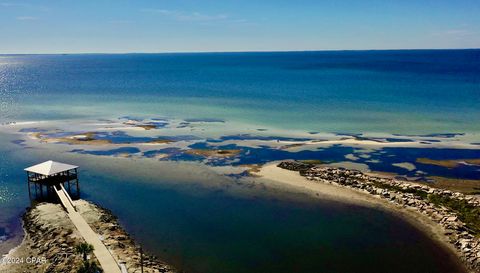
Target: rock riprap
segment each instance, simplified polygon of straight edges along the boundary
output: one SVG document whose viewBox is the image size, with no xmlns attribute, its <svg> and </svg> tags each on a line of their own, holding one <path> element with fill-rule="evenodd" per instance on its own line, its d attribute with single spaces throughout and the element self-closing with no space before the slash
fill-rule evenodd
<svg viewBox="0 0 480 273">
<path fill-rule="evenodd" d="M 467 195 L 457 192 L 435 188 L 422 184 L 375 176 L 355 170 L 319 166 L 295 161 L 280 162 L 277 167 L 298 172 L 309 180 L 318 183 L 327 183 L 349 188 L 376 196 L 398 206 L 416 211 L 427 216 L 442 227 L 446 236 L 468 268 L 475 272 L 480 272 L 480 201 L 478 197 Z"/>
<path fill-rule="evenodd" d="M 75 247 L 85 241 L 72 223 L 60 204 L 41 203 L 28 209 L 23 216 L 23 225 L 25 232 L 25 238 L 21 245 L 9 254 L 8 258 L 0 267 L 0 272 L 77 272 L 83 260 L 82 255 L 75 252 Z M 109 211 L 84 200 L 76 200 L 75 204 L 77 209 L 92 228 L 100 236 L 102 241 L 110 251 L 118 262 L 124 263 L 129 272 L 140 272 L 140 256 L 139 247 L 128 234 L 119 224 L 116 217 Z M 144 272 L 177 272 L 174 268 L 161 261 L 157 257 L 144 254 L 143 260 Z M 89 255 L 89 259 L 99 264 L 94 255 Z M 36 262 L 31 262 L 33 257 Z"/>
</svg>

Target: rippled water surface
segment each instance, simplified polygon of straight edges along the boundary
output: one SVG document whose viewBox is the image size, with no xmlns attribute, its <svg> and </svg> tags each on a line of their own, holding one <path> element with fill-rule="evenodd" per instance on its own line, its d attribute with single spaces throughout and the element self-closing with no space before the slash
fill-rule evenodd
<svg viewBox="0 0 480 273">
<path fill-rule="evenodd" d="M 192 122 L 230 122 L 241 125 L 234 132 L 247 128 L 268 134 L 267 128 L 313 132 L 360 133 L 379 132 L 402 135 L 413 134 L 478 134 L 480 127 L 480 50 L 450 51 L 400 51 L 184 54 L 68 55 L 0 56 L 1 123 L 66 119 L 73 128 L 84 121 L 124 117 L 174 118 Z M 31 148 L 15 135 L 0 132 L 0 236 L 18 242 L 21 238 L 20 216 L 29 203 L 23 168 L 52 158 L 81 166 L 80 180 L 83 197 L 112 210 L 126 228 L 146 249 L 187 272 L 211 273 L 230 272 L 463 272 L 447 252 L 406 222 L 379 210 L 323 201 L 314 201 L 300 194 L 290 193 L 272 194 L 269 190 L 218 174 L 197 162 L 162 162 L 144 159 L 102 157 L 106 151 L 61 153 L 44 146 Z M 412 161 L 425 153 L 443 158 L 440 150 L 384 149 L 397 156 L 387 163 L 398 163 L 405 158 Z M 260 147 L 256 150 L 242 151 L 244 163 L 263 163 L 262 156 L 283 159 L 282 151 Z M 457 156 L 477 157 L 478 151 L 474 150 Z M 427 165 L 428 172 L 441 173 L 443 169 Z M 469 167 L 460 174 L 475 179 Z M 118 153 L 138 152 L 131 149 L 114 151 Z M 123 135 L 117 136 L 118 141 L 123 141 Z M 4 252 L 6 244 L 0 243 Z"/>
</svg>

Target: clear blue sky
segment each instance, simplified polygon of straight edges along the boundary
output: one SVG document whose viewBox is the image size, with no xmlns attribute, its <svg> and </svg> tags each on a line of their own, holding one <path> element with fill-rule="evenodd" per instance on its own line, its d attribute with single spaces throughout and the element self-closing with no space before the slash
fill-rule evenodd
<svg viewBox="0 0 480 273">
<path fill-rule="evenodd" d="M 58 53 L 91 52 L 159 52 L 242 51 L 307 50 L 351 49 L 451 48 L 480 48 L 480 0 L 467 1 L 461 0 L 387 0 L 371 1 L 351 0 L 317 1 L 299 0 L 293 1 L 271 0 L 223 0 L 213 1 L 191 0 L 187 1 L 149 0 L 124 1 L 120 0 L 42 0 L 0 0 L 0 53 Z"/>
</svg>

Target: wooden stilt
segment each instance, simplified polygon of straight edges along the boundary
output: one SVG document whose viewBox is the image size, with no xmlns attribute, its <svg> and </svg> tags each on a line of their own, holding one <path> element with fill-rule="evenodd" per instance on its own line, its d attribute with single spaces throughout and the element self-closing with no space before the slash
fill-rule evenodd
<svg viewBox="0 0 480 273">
<path fill-rule="evenodd" d="M 77 178 L 76 182 L 77 194 L 77 198 L 80 198 L 80 190 L 78 180 Z"/>
<path fill-rule="evenodd" d="M 31 192 L 30 185 L 31 187 L 30 181 L 26 184 L 28 185 L 28 189 L 29 197 L 30 201 L 32 201 Z"/>
</svg>

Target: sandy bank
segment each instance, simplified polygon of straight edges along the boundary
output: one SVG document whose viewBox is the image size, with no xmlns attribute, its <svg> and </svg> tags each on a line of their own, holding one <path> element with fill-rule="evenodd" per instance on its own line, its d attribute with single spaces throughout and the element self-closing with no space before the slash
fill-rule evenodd
<svg viewBox="0 0 480 273">
<path fill-rule="evenodd" d="M 459 261 L 464 260 L 461 253 L 456 249 L 447 235 L 447 230 L 427 216 L 409 207 L 403 207 L 371 194 L 354 189 L 335 184 L 331 184 L 319 182 L 314 182 L 301 175 L 297 172 L 284 169 L 277 167 L 278 161 L 264 165 L 256 174 L 269 183 L 273 183 L 273 186 L 279 186 L 292 191 L 300 191 L 319 199 L 352 204 L 383 210 L 398 216 L 410 223 L 429 237 L 439 243 L 451 253 L 451 258 Z"/>
<path fill-rule="evenodd" d="M 348 189 L 337 185 L 321 183 L 312 183 L 298 173 L 277 167 L 275 163 L 270 163 L 263 166 L 257 174 L 263 178 L 282 185 L 283 186 L 293 190 L 300 190 L 322 199 L 328 199 L 334 201 L 341 201 L 364 206 L 375 207 L 379 205 L 385 205 L 383 201 L 370 195 Z"/>
</svg>

